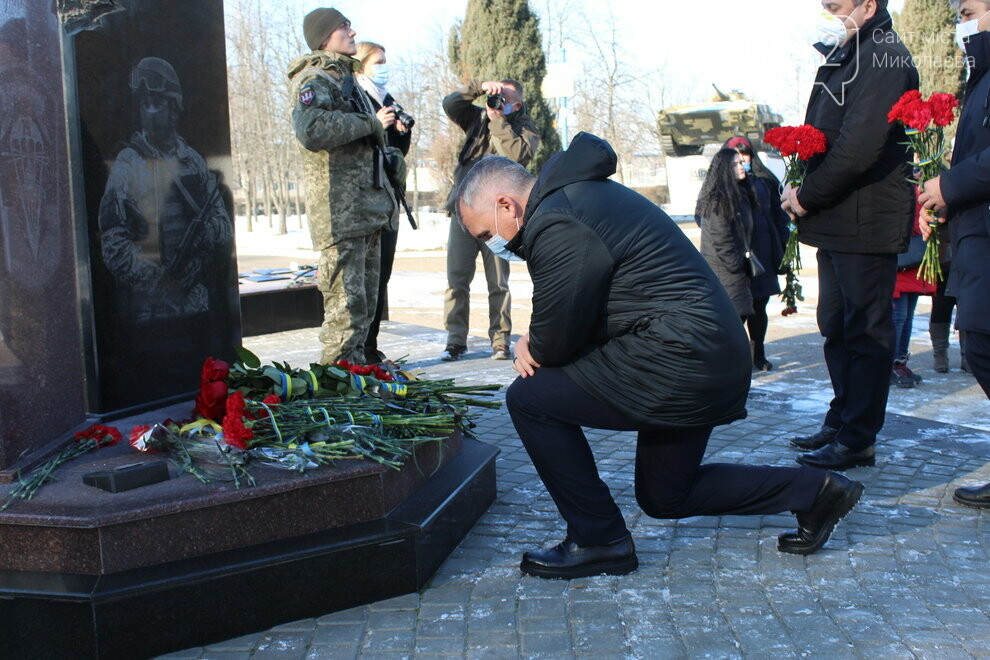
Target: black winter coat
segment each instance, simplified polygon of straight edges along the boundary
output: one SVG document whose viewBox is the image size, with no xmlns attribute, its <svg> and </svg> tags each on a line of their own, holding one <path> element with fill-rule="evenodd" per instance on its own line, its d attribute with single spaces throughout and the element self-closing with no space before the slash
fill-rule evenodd
<svg viewBox="0 0 990 660">
<path fill-rule="evenodd" d="M 744 204 L 728 217 L 712 211 L 706 212 L 700 219 L 701 232 L 700 251 L 726 292 L 738 316 L 743 317 L 750 316 L 754 314 L 751 281 L 746 271 L 744 255 L 747 244 L 751 243 L 754 222 L 752 205 Z"/>
<path fill-rule="evenodd" d="M 607 178 L 615 172 L 617 158 L 609 143 L 589 134 L 579 133 L 566 151 L 556 155 L 545 165 L 528 201 L 523 228 L 507 246 L 525 259 L 533 282 L 533 311 L 530 324 L 530 349 L 540 365 L 560 367 L 580 386 L 600 400 L 626 413 L 633 420 L 647 425 L 692 427 L 723 424 L 744 417 L 752 367 L 747 335 L 721 285 L 696 249 L 671 219 L 648 199 Z"/>
<path fill-rule="evenodd" d="M 887 113 L 906 91 L 918 88 L 919 78 L 908 51 L 893 31 L 891 18 L 887 10 L 881 10 L 845 45 L 834 50 L 821 44 L 815 46 L 828 58 L 819 70 L 806 115 L 806 122 L 823 131 L 828 139 L 828 152 L 811 159 L 806 177 L 798 193 L 798 201 L 810 214 L 798 221 L 800 241 L 809 245 L 839 252 L 866 254 L 901 253 L 907 248 L 914 214 L 914 194 L 908 181 L 910 154 L 905 146 L 906 138 L 901 124 L 888 124 Z"/>
<path fill-rule="evenodd" d="M 941 191 L 948 205 L 948 220 L 953 254 L 948 291 L 958 299 L 957 325 L 958 329 L 990 333 L 990 307 L 985 300 L 990 287 L 990 183 L 990 33 L 982 32 L 970 39 L 966 50 L 973 64 L 966 89 L 965 101 L 958 126 L 950 169 L 941 176 Z"/>
<path fill-rule="evenodd" d="M 783 259 L 785 246 L 789 236 L 789 217 L 782 209 L 779 199 L 779 190 L 775 182 L 751 174 L 749 180 L 753 188 L 756 204 L 754 208 L 753 231 L 750 243 L 751 248 L 766 269 L 765 273 L 751 280 L 751 289 L 754 299 L 768 298 L 781 292 L 777 271 Z"/>
</svg>

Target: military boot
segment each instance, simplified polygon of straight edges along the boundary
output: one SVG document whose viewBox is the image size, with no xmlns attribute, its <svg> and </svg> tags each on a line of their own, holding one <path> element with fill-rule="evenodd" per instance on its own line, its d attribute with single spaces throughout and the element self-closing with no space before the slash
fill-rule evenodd
<svg viewBox="0 0 990 660">
<path fill-rule="evenodd" d="M 939 373 L 947 373 L 949 369 L 948 354 L 950 327 L 950 323 L 930 323 L 929 330 L 933 356 L 933 369 Z"/>
</svg>

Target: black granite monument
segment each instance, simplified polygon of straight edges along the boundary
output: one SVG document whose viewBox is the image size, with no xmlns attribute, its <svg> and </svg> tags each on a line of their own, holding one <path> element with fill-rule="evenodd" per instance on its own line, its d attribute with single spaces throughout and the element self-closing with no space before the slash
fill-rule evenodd
<svg viewBox="0 0 990 660">
<path fill-rule="evenodd" d="M 77 274 L 71 206 L 59 23 L 47 3 L 34 0 L 6 0 L 0 3 L 0 483 L 11 480 L 16 469 L 27 465 L 59 443 L 62 436 L 85 421 L 80 319 L 77 309 Z"/>
<path fill-rule="evenodd" d="M 72 440 L 73 431 L 110 418 L 126 434 L 132 426 L 188 416 L 192 399 L 157 407 L 194 389 L 204 356 L 228 357 L 239 340 L 238 300 L 227 169 L 229 157 L 222 0 L 0 0 L 0 483 L 7 483 Z M 161 458 L 133 452 L 125 443 L 88 453 L 58 468 L 55 481 L 0 513 L 0 658 L 140 658 L 210 642 L 420 589 L 495 498 L 495 448 L 454 434 L 443 443 L 424 445 L 400 471 L 362 460 L 299 474 L 260 466 L 254 489 L 216 480 L 205 484 L 171 465 L 169 479 L 118 492 L 87 485 L 88 474 L 114 474 Z M 120 419 L 128 409 L 143 416 Z"/>
<path fill-rule="evenodd" d="M 91 400 L 93 412 L 106 413 L 185 396 L 197 385 L 200 366 L 207 355 L 230 360 L 239 341 L 239 305 L 229 181 L 230 149 L 222 0 L 133 0 L 100 19 L 100 28 L 82 31 L 74 38 L 77 95 L 80 118 L 96 341 L 92 367 L 100 387 Z"/>
</svg>

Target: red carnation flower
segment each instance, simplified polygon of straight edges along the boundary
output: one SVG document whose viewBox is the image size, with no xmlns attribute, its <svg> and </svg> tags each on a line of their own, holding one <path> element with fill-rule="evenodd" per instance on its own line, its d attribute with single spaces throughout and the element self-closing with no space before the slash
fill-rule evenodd
<svg viewBox="0 0 990 660">
<path fill-rule="evenodd" d="M 252 429 L 245 427 L 244 420 L 246 412 L 246 403 L 243 393 L 236 391 L 227 398 L 226 405 L 226 413 L 222 423 L 224 439 L 227 444 L 233 447 L 244 450 L 248 448 L 248 443 L 253 437 Z"/>
<path fill-rule="evenodd" d="M 105 447 L 114 445 L 122 440 L 122 434 L 114 427 L 102 425 L 95 425 L 74 434 L 75 439 L 80 442 L 93 439 L 96 443 L 96 447 Z"/>
<path fill-rule="evenodd" d="M 936 93 L 931 95 L 928 102 L 932 109 L 933 119 L 936 126 L 943 127 L 947 126 L 953 122 L 955 118 L 955 110 L 959 104 L 958 100 L 955 95 L 943 93 Z"/>
</svg>

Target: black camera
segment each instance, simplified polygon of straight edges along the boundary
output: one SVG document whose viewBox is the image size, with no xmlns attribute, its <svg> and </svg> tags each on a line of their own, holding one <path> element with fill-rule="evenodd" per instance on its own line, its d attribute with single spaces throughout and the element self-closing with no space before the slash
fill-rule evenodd
<svg viewBox="0 0 990 660">
<path fill-rule="evenodd" d="M 397 103 L 393 103 L 391 107 L 394 113 L 396 120 L 405 126 L 407 130 L 412 129 L 415 123 L 415 118 L 411 115 L 405 112 L 401 105 Z"/>
<path fill-rule="evenodd" d="M 501 94 L 490 94 L 488 97 L 486 102 L 488 107 L 494 110 L 501 110 L 505 103 L 505 97 Z"/>
</svg>

